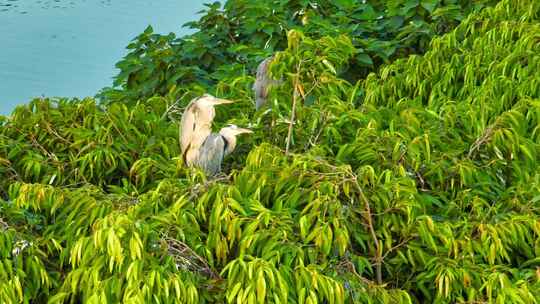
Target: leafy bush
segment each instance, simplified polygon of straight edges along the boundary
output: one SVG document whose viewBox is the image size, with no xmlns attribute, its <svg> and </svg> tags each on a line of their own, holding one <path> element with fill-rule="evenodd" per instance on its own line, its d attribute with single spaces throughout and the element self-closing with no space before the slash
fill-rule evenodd
<svg viewBox="0 0 540 304">
<path fill-rule="evenodd" d="M 277 55 L 270 72 L 284 82 L 271 91 L 269 109 L 253 113 L 250 92 L 251 77 L 227 72 L 216 78 L 215 91 L 239 102 L 217 109 L 217 126 L 230 122 L 253 127 L 257 131 L 227 160 L 227 175 L 209 181 L 199 170 L 185 168 L 179 155 L 177 122 L 182 108 L 200 88 L 187 85 L 180 90 L 194 89 L 188 94 L 149 98 L 130 106 L 112 101 L 104 106 L 93 100 L 36 100 L 17 109 L 10 118 L 2 118 L 0 132 L 0 217 L 0 298 L 1 302 L 168 303 L 536 303 L 540 296 L 540 172 L 538 165 L 540 150 L 540 2 L 529 0 L 505 0 L 470 16 L 448 34 L 432 39 L 426 53 L 396 60 L 353 84 L 343 78 L 344 70 L 353 71 L 350 60 L 359 53 L 353 39 L 345 35 L 315 37 L 297 30 L 287 31 L 287 43 Z"/>
</svg>

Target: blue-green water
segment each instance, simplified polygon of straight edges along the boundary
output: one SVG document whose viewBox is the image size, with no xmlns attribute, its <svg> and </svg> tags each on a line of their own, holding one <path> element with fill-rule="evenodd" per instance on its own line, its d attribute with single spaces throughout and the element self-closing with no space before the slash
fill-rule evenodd
<svg viewBox="0 0 540 304">
<path fill-rule="evenodd" d="M 159 33 L 175 32 L 180 35 L 188 33 L 188 29 L 180 27 L 186 22 L 198 19 L 197 12 L 203 9 L 203 3 L 213 1 L 205 0 L 5 0 L 0 0 L 0 114 L 9 114 L 15 105 L 29 101 L 32 97 L 47 96 L 77 97 L 94 96 L 101 88 L 112 85 L 112 78 L 116 73 L 114 65 L 126 52 L 125 48 L 132 39 L 150 25 Z"/>
</svg>

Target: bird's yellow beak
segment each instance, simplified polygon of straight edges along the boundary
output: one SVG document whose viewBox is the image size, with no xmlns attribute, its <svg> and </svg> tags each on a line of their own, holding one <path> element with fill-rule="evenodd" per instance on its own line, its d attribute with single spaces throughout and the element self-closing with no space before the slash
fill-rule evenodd
<svg viewBox="0 0 540 304">
<path fill-rule="evenodd" d="M 238 128 L 235 130 L 238 134 L 242 134 L 247 133 L 245 134 L 253 133 L 253 131 L 249 129 L 242 128 Z"/>
<path fill-rule="evenodd" d="M 225 99 L 215 98 L 213 102 L 213 103 L 217 105 L 222 104 L 228 104 L 236 102 L 231 100 Z"/>
</svg>

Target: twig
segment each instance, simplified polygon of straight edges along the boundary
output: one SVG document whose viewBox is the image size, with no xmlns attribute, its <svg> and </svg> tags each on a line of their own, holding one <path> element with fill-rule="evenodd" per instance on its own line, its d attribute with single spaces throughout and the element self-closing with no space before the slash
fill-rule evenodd
<svg viewBox="0 0 540 304">
<path fill-rule="evenodd" d="M 425 181 L 421 173 L 416 171 L 415 170 L 415 175 L 417 179 L 420 183 L 420 187 L 421 186 L 420 190 L 425 192 L 430 190 L 425 188 Z"/>
<path fill-rule="evenodd" d="M 106 113 L 107 117 L 109 120 L 114 129 L 115 129 L 121 138 L 127 143 L 131 142 L 124 136 L 124 135 L 116 125 L 110 115 L 108 111 Z"/>
<path fill-rule="evenodd" d="M 304 150 L 307 150 L 309 145 L 314 146 L 316 146 L 317 142 L 325 127 L 327 122 L 327 116 L 328 116 L 326 112 L 324 112 L 323 116 L 323 120 L 321 125 L 317 133 L 313 139 L 313 135 L 310 137 L 304 148 Z"/>
<path fill-rule="evenodd" d="M 7 159 L 4 159 L 0 158 L 0 164 L 4 164 L 6 168 L 10 171 L 11 171 L 12 176 L 9 178 L 14 178 L 18 180 L 21 180 L 20 176 L 16 170 L 11 166 L 12 162 Z"/>
<path fill-rule="evenodd" d="M 409 237 L 407 238 L 391 248 L 382 256 L 382 260 L 384 260 L 388 254 L 389 254 L 395 250 L 405 245 L 411 240 L 415 238 L 416 237 Z"/>
<path fill-rule="evenodd" d="M 293 126 L 295 118 L 296 105 L 297 97 L 297 92 L 295 88 L 295 91 L 293 95 L 293 103 L 291 116 L 288 130 L 288 134 L 286 144 L 286 149 L 285 154 L 288 155 L 289 153 L 290 145 L 292 134 Z"/>
<path fill-rule="evenodd" d="M 72 145 L 73 143 L 63 137 L 58 134 L 54 128 L 53 129 L 49 123 L 47 123 L 46 126 L 47 130 L 55 136 L 62 141 L 67 144 Z"/>
<path fill-rule="evenodd" d="M 492 135 L 494 131 L 494 125 L 492 125 L 485 130 L 481 137 L 477 138 L 476 140 L 469 150 L 467 157 L 471 158 L 476 151 L 483 145 L 487 142 L 488 142 Z"/>
<path fill-rule="evenodd" d="M 297 68 L 297 73 L 295 76 L 293 84 L 294 88 L 293 96 L 293 100 L 291 116 L 289 124 L 287 140 L 286 143 L 286 147 L 285 154 L 288 155 L 289 153 L 290 144 L 292 136 L 293 126 L 295 118 L 296 106 L 299 93 L 298 91 L 299 81 L 299 76 L 301 64 L 303 62 L 299 62 Z"/>
<path fill-rule="evenodd" d="M 32 146 L 36 147 L 37 148 L 43 152 L 53 163 L 59 163 L 59 161 L 55 154 L 50 152 L 41 145 L 37 140 L 33 134 L 29 134 Z"/>
<path fill-rule="evenodd" d="M 344 260 L 342 260 L 338 265 L 338 267 L 342 267 L 347 271 L 350 273 L 351 273 L 361 280 L 364 283 L 368 285 L 373 285 L 376 283 L 362 276 L 358 273 L 354 264 L 350 260 L 346 259 Z"/>
<path fill-rule="evenodd" d="M 228 31 L 228 35 L 231 40 L 231 43 L 232 41 L 235 45 L 237 42 L 233 35 L 229 32 Z"/>
<path fill-rule="evenodd" d="M 58 164 L 60 163 L 58 159 L 55 154 L 50 152 L 38 142 L 34 134 L 30 133 L 27 135 L 20 129 L 16 127 L 14 129 L 22 135 L 26 137 L 27 136 L 29 137 L 31 146 L 40 150 L 44 155 L 48 157 L 51 162 Z"/>
<path fill-rule="evenodd" d="M 168 237 L 164 237 L 163 240 L 167 243 L 168 251 L 169 255 L 173 257 L 176 262 L 180 264 L 176 266 L 182 266 L 191 271 L 196 271 L 201 273 L 213 279 L 221 279 L 218 273 L 215 272 L 209 265 L 205 259 L 200 256 L 194 251 L 185 243 L 175 239 Z"/>
<path fill-rule="evenodd" d="M 178 98 L 175 102 L 170 105 L 162 115 L 160 119 L 163 120 L 167 115 L 168 117 L 169 112 L 174 108 L 178 108 L 177 105 L 180 100 L 180 98 Z"/>
<path fill-rule="evenodd" d="M 380 243 L 377 237 L 373 226 L 373 222 L 371 210 L 369 202 L 365 196 L 363 191 L 359 184 L 356 176 L 354 176 L 353 179 L 355 185 L 359 193 L 360 199 L 364 202 L 365 206 L 365 218 L 367 222 L 368 229 L 372 237 L 375 244 L 375 263 L 377 282 L 379 285 L 382 284 L 382 251 L 380 247 Z"/>
</svg>

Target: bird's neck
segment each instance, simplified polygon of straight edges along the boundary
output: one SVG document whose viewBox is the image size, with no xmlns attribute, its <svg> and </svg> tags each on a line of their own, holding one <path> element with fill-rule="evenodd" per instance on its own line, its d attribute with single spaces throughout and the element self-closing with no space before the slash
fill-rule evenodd
<svg viewBox="0 0 540 304">
<path fill-rule="evenodd" d="M 236 137 L 233 135 L 220 133 L 220 134 L 223 138 L 225 142 L 225 152 L 224 150 L 225 155 L 227 155 L 231 153 L 235 148 L 236 144 Z"/>
</svg>

